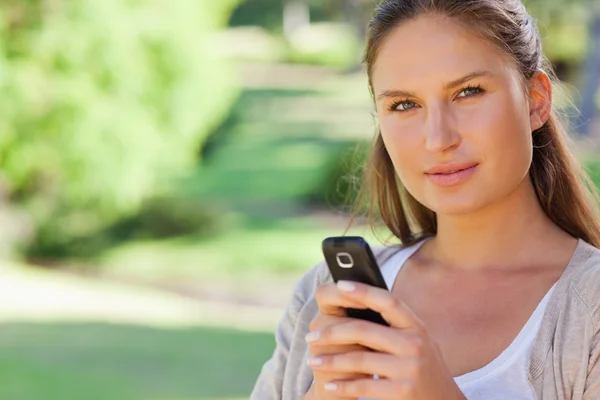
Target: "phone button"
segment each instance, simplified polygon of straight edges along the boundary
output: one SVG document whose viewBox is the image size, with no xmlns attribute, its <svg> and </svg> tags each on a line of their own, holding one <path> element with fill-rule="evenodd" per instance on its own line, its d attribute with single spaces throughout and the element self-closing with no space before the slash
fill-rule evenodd
<svg viewBox="0 0 600 400">
<path fill-rule="evenodd" d="M 336 254 L 336 260 L 338 264 L 341 268 L 345 268 L 348 269 L 353 267 L 354 266 L 354 262 L 352 257 L 349 253 L 345 252 L 341 252 Z"/>
</svg>

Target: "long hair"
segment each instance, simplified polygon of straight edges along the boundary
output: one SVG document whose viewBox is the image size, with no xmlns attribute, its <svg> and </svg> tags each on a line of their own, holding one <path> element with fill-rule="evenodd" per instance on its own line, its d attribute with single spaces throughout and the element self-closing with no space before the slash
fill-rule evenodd
<svg viewBox="0 0 600 400">
<path fill-rule="evenodd" d="M 531 17 L 520 0 L 384 0 L 377 7 L 369 24 L 368 38 L 364 59 L 368 75 L 369 87 L 373 96 L 372 75 L 373 67 L 382 44 L 395 28 L 405 22 L 427 13 L 447 16 L 463 24 L 481 37 L 491 42 L 513 59 L 524 83 L 528 82 L 538 70 L 543 70 L 555 81 L 555 75 L 542 52 L 540 35 Z M 544 211 L 554 223 L 573 236 L 584 240 L 600 248 L 600 222 L 597 211 L 597 196 L 590 179 L 567 145 L 567 132 L 554 108 L 547 122 L 533 133 L 533 156 L 529 174 L 539 201 Z M 355 212 L 350 224 L 359 213 L 366 201 L 371 225 L 374 230 L 377 222 L 383 222 L 395 237 L 407 246 L 437 233 L 437 220 L 435 212 L 421 204 L 405 189 L 398 177 L 378 129 L 375 136 L 365 170 Z"/>
</svg>

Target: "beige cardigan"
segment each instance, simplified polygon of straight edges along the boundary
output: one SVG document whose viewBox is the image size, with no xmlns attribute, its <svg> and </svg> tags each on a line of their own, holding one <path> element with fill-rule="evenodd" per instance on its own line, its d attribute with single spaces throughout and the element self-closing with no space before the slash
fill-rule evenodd
<svg viewBox="0 0 600 400">
<path fill-rule="evenodd" d="M 547 306 L 532 352 L 529 365 L 529 378 L 538 399 L 548 400 L 579 399 L 600 399 L 600 250 L 580 240 L 571 260 L 557 284 Z M 275 334 L 276 346 L 273 356 L 264 364 L 251 396 L 250 400 L 298 400 L 303 398 L 313 381 L 312 370 L 306 365 L 307 347 L 304 337 L 309 331 L 309 324 L 319 311 L 313 295 L 318 286 L 333 281 L 325 264 L 320 263 L 304 275 L 297 284 L 289 304 Z M 375 250 L 380 266 L 401 248 L 387 247 Z"/>
</svg>

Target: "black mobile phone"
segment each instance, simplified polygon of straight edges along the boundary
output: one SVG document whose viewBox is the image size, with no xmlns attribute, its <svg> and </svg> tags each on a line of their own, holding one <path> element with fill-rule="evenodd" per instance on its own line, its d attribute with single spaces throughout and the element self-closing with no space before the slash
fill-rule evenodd
<svg viewBox="0 0 600 400">
<path fill-rule="evenodd" d="M 323 240 L 322 245 L 322 249 L 326 263 L 335 282 L 342 280 L 359 282 L 388 290 L 388 289 L 379 267 L 370 247 L 364 238 L 356 236 L 340 236 L 338 237 L 330 237 Z M 388 326 L 389 325 L 378 312 L 368 309 L 361 309 L 347 308 L 347 317 L 357 318 L 377 323 Z"/>
</svg>

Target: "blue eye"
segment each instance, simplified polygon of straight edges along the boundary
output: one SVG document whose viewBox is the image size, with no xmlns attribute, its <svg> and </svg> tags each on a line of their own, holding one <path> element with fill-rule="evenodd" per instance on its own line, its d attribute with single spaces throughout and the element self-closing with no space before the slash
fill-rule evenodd
<svg viewBox="0 0 600 400">
<path fill-rule="evenodd" d="M 394 111 L 405 112 L 410 110 L 411 109 L 416 107 L 416 103 L 411 101 L 405 100 L 401 101 L 399 101 L 392 104 L 390 108 L 390 111 Z"/>
<path fill-rule="evenodd" d="M 389 106 L 389 112 L 407 112 L 419 106 L 418 104 L 409 100 L 406 99 L 402 100 L 396 101 Z M 477 85 L 475 86 L 468 86 L 460 90 L 456 98 L 467 98 L 479 95 L 485 92 L 485 91 L 481 86 Z"/>
<path fill-rule="evenodd" d="M 460 91 L 458 96 L 456 97 L 470 97 L 479 94 L 483 92 L 483 89 L 479 86 L 470 86 L 465 88 Z"/>
</svg>

